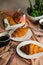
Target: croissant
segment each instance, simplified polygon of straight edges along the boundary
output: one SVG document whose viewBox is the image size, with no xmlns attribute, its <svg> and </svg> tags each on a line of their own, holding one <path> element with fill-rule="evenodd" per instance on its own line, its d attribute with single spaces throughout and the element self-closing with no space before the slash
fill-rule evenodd
<svg viewBox="0 0 43 65">
<path fill-rule="evenodd" d="M 11 36 L 14 37 L 20 37 L 25 35 L 28 30 L 28 28 L 19 28 L 17 29 L 13 32 Z"/>
<path fill-rule="evenodd" d="M 20 23 L 19 20 L 20 20 L 20 16 L 19 13 L 16 12 L 13 16 L 13 17 L 4 12 L 5 13 L 2 13 L 3 18 L 4 18 L 8 19 L 8 21 L 10 25 L 14 25 Z"/>
<path fill-rule="evenodd" d="M 26 53 L 27 55 L 31 54 L 29 55 L 35 54 L 41 52 L 43 52 L 43 48 L 41 48 L 41 47 L 31 43 L 32 44 L 28 44 L 26 45 L 21 47 L 20 50 L 22 50 L 22 52 Z"/>
<path fill-rule="evenodd" d="M 16 24 L 12 17 L 6 13 L 2 13 L 3 18 L 6 18 L 8 21 L 10 25 L 15 25 Z"/>
</svg>

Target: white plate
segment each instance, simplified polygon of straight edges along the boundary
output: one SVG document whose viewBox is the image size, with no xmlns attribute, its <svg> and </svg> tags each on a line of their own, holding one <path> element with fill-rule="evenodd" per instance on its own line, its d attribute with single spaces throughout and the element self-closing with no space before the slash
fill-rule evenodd
<svg viewBox="0 0 43 65">
<path fill-rule="evenodd" d="M 32 33 L 30 29 L 29 28 L 27 32 L 24 36 L 20 37 L 15 37 L 17 38 L 13 37 L 12 39 L 11 34 L 17 29 L 13 29 L 15 30 L 12 30 L 9 32 L 10 38 L 11 39 L 15 41 L 21 41 L 28 40 L 32 35 Z"/>
<path fill-rule="evenodd" d="M 6 28 L 5 29 L 7 30 L 16 29 L 23 26 L 25 24 L 20 23 L 15 25 L 9 26 Z"/>
<path fill-rule="evenodd" d="M 43 15 L 36 17 L 31 16 L 27 14 L 27 16 L 28 16 L 30 20 L 34 21 L 41 20 L 39 19 L 43 18 Z"/>
<path fill-rule="evenodd" d="M 5 27 L 5 30 L 15 29 L 14 28 L 16 29 L 23 26 L 25 24 L 21 23 L 17 24 L 10 26 L 10 25 L 7 19 L 4 19 L 4 24 L 7 24 L 7 27 Z"/>
<path fill-rule="evenodd" d="M 37 53 L 32 55 L 28 55 L 24 53 L 20 50 L 20 47 L 25 46 L 27 44 L 31 44 L 32 43 L 39 46 L 43 48 L 43 45 L 41 43 L 31 40 L 27 41 L 25 41 L 20 43 L 17 47 L 16 50 L 19 56 L 20 56 L 27 59 L 34 59 L 39 57 L 43 55 L 43 52 Z"/>
</svg>

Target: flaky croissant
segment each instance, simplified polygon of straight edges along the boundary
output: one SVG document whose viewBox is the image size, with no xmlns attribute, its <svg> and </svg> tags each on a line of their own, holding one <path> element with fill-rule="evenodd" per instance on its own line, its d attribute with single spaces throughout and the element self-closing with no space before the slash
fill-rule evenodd
<svg viewBox="0 0 43 65">
<path fill-rule="evenodd" d="M 27 54 L 27 55 L 31 54 L 29 55 L 35 54 L 41 52 L 43 52 L 43 48 L 41 48 L 41 47 L 31 43 L 32 44 L 28 44 L 24 46 L 23 46 L 19 49 L 23 50 L 21 51 Z"/>
<path fill-rule="evenodd" d="M 12 37 L 20 37 L 25 35 L 28 30 L 28 28 L 20 28 L 16 29 L 12 34 Z"/>
</svg>

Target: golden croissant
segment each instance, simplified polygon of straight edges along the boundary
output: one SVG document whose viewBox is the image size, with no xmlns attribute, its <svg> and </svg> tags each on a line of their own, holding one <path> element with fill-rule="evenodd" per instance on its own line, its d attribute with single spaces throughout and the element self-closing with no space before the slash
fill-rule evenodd
<svg viewBox="0 0 43 65">
<path fill-rule="evenodd" d="M 31 43 L 32 44 L 28 44 L 24 46 L 23 46 L 19 49 L 23 50 L 21 51 L 27 54 L 27 55 L 31 54 L 29 55 L 35 54 L 41 52 L 43 52 L 43 48 L 41 48 L 41 47 Z"/>
<path fill-rule="evenodd" d="M 17 29 L 13 32 L 11 36 L 14 37 L 20 37 L 25 35 L 28 30 L 28 28 L 19 28 Z"/>
<path fill-rule="evenodd" d="M 14 16 L 13 14 L 14 18 L 6 13 L 7 12 L 3 12 L 2 15 L 4 19 L 5 17 L 8 21 L 10 25 L 14 25 L 20 23 L 19 21 L 20 19 L 18 13 L 17 15 L 17 11 L 15 14 Z"/>
</svg>

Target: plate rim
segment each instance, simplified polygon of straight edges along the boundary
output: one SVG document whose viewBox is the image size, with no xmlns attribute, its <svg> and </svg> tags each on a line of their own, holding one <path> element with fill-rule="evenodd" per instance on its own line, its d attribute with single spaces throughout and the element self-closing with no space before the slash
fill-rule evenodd
<svg viewBox="0 0 43 65">
<path fill-rule="evenodd" d="M 11 35 L 13 32 L 13 31 L 17 30 L 15 29 L 16 30 L 12 30 L 9 32 L 10 38 L 11 39 L 15 41 L 24 41 L 29 39 L 30 38 L 31 38 L 32 34 L 32 32 L 29 28 L 27 32 L 25 35 L 26 36 L 23 36 L 19 38 L 20 37 L 14 38 L 12 38 Z M 29 32 L 29 35 L 26 35 L 28 34 Z M 26 39 L 27 37 L 28 39 Z M 11 32 L 12 32 L 12 33 L 11 34 Z"/>
<path fill-rule="evenodd" d="M 35 44 L 38 43 L 36 44 L 42 47 L 43 49 L 43 44 L 40 43 L 36 41 L 32 40 L 28 40 L 28 41 L 24 41 L 19 44 L 18 45 L 16 49 L 16 51 L 18 54 L 20 56 L 27 59 L 34 59 L 39 57 L 43 55 L 43 52 L 41 52 L 36 54 L 30 55 L 26 55 L 24 52 L 21 56 L 21 53 L 19 49 L 20 49 L 19 46 L 25 42 L 25 45 L 26 44 L 29 44 L 27 43 L 26 42 L 35 42 Z M 41 45 L 39 45 L 39 44 L 40 44 Z M 20 52 L 20 53 L 19 54 L 19 52 Z M 24 54 L 24 55 L 23 56 L 23 54 Z"/>
</svg>

